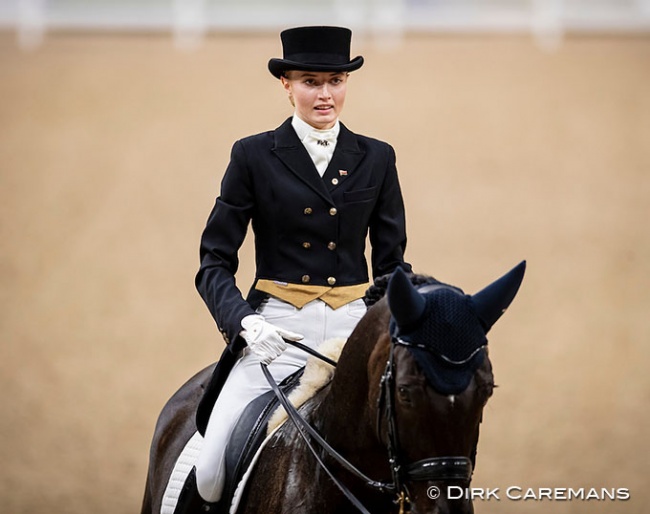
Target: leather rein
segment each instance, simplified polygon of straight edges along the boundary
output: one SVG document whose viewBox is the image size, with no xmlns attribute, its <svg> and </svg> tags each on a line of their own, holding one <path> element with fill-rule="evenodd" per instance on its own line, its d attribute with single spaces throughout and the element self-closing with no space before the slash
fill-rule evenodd
<svg viewBox="0 0 650 514">
<path fill-rule="evenodd" d="M 400 449 L 395 412 L 395 369 L 394 350 L 397 345 L 407 346 L 411 345 L 392 334 L 389 357 L 384 373 L 380 380 L 380 392 L 377 409 L 377 433 L 381 435 L 382 415 L 386 419 L 387 433 L 387 449 L 392 478 L 392 482 L 382 482 L 371 479 L 336 451 L 298 412 L 272 377 L 265 364 L 261 364 L 262 371 L 283 408 L 319 464 L 350 502 L 363 514 L 371 514 L 348 488 L 337 479 L 320 456 L 310 440 L 309 435 L 330 456 L 369 487 L 382 493 L 392 494 L 396 496 L 395 502 L 399 507 L 400 514 L 410 511 L 410 495 L 406 483 L 416 481 L 447 481 L 454 480 L 470 482 L 473 470 L 471 460 L 463 456 L 448 456 L 428 458 L 404 465 Z M 335 362 L 303 344 L 290 341 L 285 341 L 334 366 Z"/>
</svg>

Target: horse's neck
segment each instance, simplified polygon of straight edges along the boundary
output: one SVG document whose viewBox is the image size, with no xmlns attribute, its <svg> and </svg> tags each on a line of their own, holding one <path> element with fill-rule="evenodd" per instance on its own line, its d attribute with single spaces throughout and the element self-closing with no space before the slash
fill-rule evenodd
<svg viewBox="0 0 650 514">
<path fill-rule="evenodd" d="M 387 317 L 380 311 L 367 314 L 350 337 L 339 360 L 334 378 L 327 394 L 319 407 L 317 417 L 325 436 L 338 448 L 349 446 L 357 449 L 361 446 L 373 447 L 379 443 L 375 432 L 376 418 L 376 400 L 379 389 L 379 382 L 388 353 L 389 340 L 387 334 Z"/>
</svg>

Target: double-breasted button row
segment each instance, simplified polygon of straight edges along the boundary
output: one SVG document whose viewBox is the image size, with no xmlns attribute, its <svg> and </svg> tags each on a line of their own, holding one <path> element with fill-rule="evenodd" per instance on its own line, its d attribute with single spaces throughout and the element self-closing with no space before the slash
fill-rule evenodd
<svg viewBox="0 0 650 514">
<path fill-rule="evenodd" d="M 313 209 L 310 207 L 306 207 L 303 211 L 304 215 L 310 215 L 313 213 Z M 330 216 L 335 216 L 338 212 L 336 208 L 334 207 L 333 207 L 329 209 L 329 212 Z"/>
<path fill-rule="evenodd" d="M 336 249 L 338 245 L 333 241 L 331 241 L 327 244 L 327 248 L 332 251 Z M 306 284 L 311 281 L 311 277 L 306 274 L 301 277 L 302 284 Z M 327 278 L 327 282 L 330 286 L 334 286 L 336 282 L 336 278 L 331 276 Z M 338 214 L 338 210 L 334 207 L 329 208 L 329 216 L 335 216 Z M 310 207 L 306 207 L 303 211 L 304 215 L 309 215 L 313 214 L 313 209 Z M 301 244 L 304 249 L 311 249 L 311 242 L 306 241 Z M 332 182 L 336 185 L 335 179 Z"/>
<path fill-rule="evenodd" d="M 336 283 L 336 278 L 334 277 L 327 277 L 327 282 L 330 286 L 334 286 Z M 310 282 L 311 278 L 309 275 L 303 275 L 301 279 L 302 283 L 306 284 Z"/>
<path fill-rule="evenodd" d="M 332 241 L 327 244 L 327 248 L 332 251 L 336 249 L 337 247 L 336 243 Z M 302 247 L 305 249 L 310 249 L 312 245 L 311 244 L 310 242 L 306 241 L 302 243 Z"/>
</svg>

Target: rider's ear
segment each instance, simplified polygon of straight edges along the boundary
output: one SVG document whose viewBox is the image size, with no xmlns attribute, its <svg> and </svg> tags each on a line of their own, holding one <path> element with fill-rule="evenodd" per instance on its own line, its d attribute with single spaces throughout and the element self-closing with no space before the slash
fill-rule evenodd
<svg viewBox="0 0 650 514">
<path fill-rule="evenodd" d="M 487 333 L 496 321 L 500 318 L 512 301 L 517 293 L 524 276 L 527 261 L 523 261 L 507 273 L 471 297 L 476 312 L 486 333 Z"/>
</svg>

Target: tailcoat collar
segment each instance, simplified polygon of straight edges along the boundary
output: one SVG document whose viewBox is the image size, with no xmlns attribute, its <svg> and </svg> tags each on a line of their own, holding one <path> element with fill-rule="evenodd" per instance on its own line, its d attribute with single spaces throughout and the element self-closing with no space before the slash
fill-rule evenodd
<svg viewBox="0 0 650 514">
<path fill-rule="evenodd" d="M 308 153 L 291 124 L 292 119 L 290 116 L 283 124 L 274 131 L 274 145 L 272 150 L 288 169 L 329 203 L 334 204 L 329 192 L 341 186 L 346 179 L 350 177 L 366 153 L 359 146 L 357 136 L 341 123 L 337 142 L 333 156 L 322 178 L 318 173 Z M 337 184 L 332 183 L 332 178 L 337 178 Z"/>
</svg>

